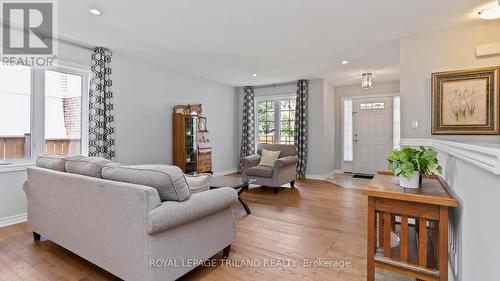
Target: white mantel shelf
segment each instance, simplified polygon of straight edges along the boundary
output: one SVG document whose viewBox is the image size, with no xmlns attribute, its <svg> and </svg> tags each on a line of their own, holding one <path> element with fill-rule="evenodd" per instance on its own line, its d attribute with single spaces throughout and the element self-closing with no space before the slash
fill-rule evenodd
<svg viewBox="0 0 500 281">
<path fill-rule="evenodd" d="M 448 141 L 436 139 L 401 139 L 400 145 L 413 147 L 420 146 L 433 147 L 435 150 L 444 152 L 490 172 L 497 175 L 500 175 L 500 144 L 478 143 L 468 143 Z"/>
</svg>

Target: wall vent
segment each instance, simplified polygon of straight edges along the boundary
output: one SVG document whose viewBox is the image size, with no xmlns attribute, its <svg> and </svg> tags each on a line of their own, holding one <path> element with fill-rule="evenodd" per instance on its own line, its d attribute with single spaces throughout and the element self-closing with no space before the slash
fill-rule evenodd
<svg viewBox="0 0 500 281">
<path fill-rule="evenodd" d="M 478 46 L 475 51 L 476 57 L 491 56 L 496 55 L 500 55 L 500 42 L 496 43 L 488 44 Z"/>
</svg>

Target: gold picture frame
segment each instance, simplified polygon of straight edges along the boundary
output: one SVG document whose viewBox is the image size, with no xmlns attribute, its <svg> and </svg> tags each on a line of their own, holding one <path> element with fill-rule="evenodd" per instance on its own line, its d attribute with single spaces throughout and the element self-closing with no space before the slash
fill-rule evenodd
<svg viewBox="0 0 500 281">
<path fill-rule="evenodd" d="M 500 67 L 487 67 L 475 69 L 432 73 L 432 135 L 496 135 L 500 134 L 499 125 L 499 92 L 500 84 L 499 77 Z"/>
</svg>

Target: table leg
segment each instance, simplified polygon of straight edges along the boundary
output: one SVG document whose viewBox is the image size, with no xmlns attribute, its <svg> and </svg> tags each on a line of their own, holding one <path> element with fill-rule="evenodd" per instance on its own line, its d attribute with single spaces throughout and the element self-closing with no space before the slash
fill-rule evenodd
<svg viewBox="0 0 500 281">
<path fill-rule="evenodd" d="M 448 281 L 448 207 L 440 206 L 439 229 L 439 236 L 438 240 L 439 248 L 438 266 L 440 275 L 439 280 L 444 281 Z"/>
<path fill-rule="evenodd" d="M 375 277 L 375 266 L 374 262 L 375 246 L 375 201 L 374 197 L 368 196 L 368 228 L 367 233 L 368 231 L 367 244 L 367 281 L 374 281 Z"/>
<path fill-rule="evenodd" d="M 251 214 L 251 212 L 246 202 L 243 201 L 240 196 L 244 191 L 248 190 L 248 185 L 247 185 L 243 187 L 238 191 L 238 199 L 240 203 L 241 203 L 245 210 L 247 214 L 247 215 Z"/>
</svg>

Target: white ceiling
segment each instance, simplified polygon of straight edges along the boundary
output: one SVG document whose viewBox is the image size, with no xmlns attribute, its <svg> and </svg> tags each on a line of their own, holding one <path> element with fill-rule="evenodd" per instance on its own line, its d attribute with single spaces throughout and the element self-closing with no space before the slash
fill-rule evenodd
<svg viewBox="0 0 500 281">
<path fill-rule="evenodd" d="M 399 80 L 399 40 L 404 37 L 458 26 L 480 23 L 475 14 L 482 6 L 494 0 L 236 0 L 147 0 L 135 1 L 113 0 L 104 1 L 90 0 L 59 0 L 59 32 L 62 37 L 94 45 L 105 46 L 117 53 L 161 65 L 168 68 L 234 86 L 271 84 L 303 78 L 328 78 L 335 86 L 357 83 L 362 72 L 373 71 L 378 81 Z M 90 7 L 98 7 L 105 14 L 97 17 L 87 14 L 85 10 Z M 344 59 L 351 60 L 352 64 L 342 65 L 338 62 Z M 258 78 L 252 78 L 251 73 L 258 73 Z"/>
</svg>

